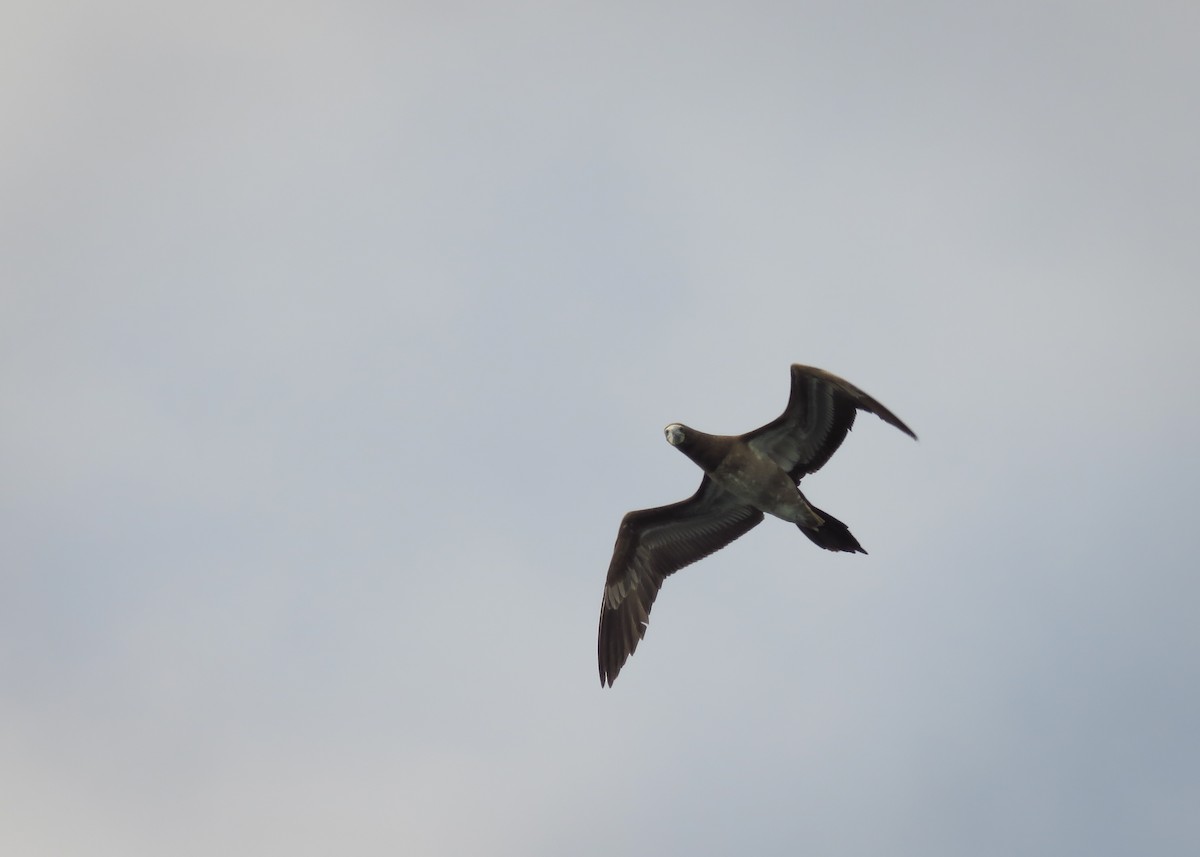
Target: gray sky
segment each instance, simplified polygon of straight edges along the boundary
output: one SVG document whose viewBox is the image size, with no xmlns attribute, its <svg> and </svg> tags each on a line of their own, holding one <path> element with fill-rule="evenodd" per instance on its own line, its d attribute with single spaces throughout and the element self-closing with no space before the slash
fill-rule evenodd
<svg viewBox="0 0 1200 857">
<path fill-rule="evenodd" d="M 0 404 L 0 852 L 25 855 L 725 855 L 1191 855 L 1200 851 L 1200 582 L 1195 569 L 1200 273 L 1200 6 L 1183 3 L 368 3 L 46 4 L 17 0 L 0 35 Z M 865 387 L 920 433 L 920 444 L 867 417 L 805 492 L 852 527 L 870 556 L 825 554 L 777 520 L 666 583 L 645 642 L 610 691 L 598 687 L 594 641 L 602 583 L 621 514 L 689 496 L 699 474 L 660 434 L 675 419 L 720 434 L 748 431 L 779 414 L 792 361 L 821 365 Z"/>
</svg>

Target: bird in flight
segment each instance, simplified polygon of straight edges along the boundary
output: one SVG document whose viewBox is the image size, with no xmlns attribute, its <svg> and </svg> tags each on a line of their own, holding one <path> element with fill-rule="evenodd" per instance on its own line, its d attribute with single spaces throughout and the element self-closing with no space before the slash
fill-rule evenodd
<svg viewBox="0 0 1200 857">
<path fill-rule="evenodd" d="M 913 431 L 881 403 L 843 379 L 818 368 L 794 364 L 791 368 L 791 392 L 784 414 L 766 425 L 740 436 L 710 435 L 676 422 L 664 427 L 666 439 L 705 471 L 699 488 L 691 498 L 670 505 L 628 512 L 621 521 L 604 589 L 599 623 L 598 658 L 601 685 L 611 686 L 645 634 L 652 606 L 665 577 L 719 550 L 757 526 L 767 513 L 795 524 L 814 543 L 825 550 L 866 553 L 845 524 L 809 503 L 797 486 L 804 477 L 819 470 L 837 450 L 852 427 L 858 410 L 870 412 L 915 439 Z"/>
</svg>

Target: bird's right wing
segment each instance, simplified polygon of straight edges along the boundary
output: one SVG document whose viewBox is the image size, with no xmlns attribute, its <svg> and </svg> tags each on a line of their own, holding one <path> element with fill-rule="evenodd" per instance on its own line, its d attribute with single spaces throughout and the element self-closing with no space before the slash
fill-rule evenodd
<svg viewBox="0 0 1200 857">
<path fill-rule="evenodd" d="M 599 623 L 598 656 L 601 685 L 612 685 L 625 662 L 634 652 L 645 633 L 651 608 L 664 579 L 674 572 L 715 552 L 755 527 L 764 517 L 762 512 L 750 506 L 743 505 L 705 476 L 697 492 L 687 500 L 666 506 L 629 512 L 621 522 L 605 586 Z"/>
</svg>

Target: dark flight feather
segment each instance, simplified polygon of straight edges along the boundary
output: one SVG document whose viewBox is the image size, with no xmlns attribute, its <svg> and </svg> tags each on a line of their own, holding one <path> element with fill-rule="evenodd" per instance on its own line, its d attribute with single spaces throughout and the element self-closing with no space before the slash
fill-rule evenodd
<svg viewBox="0 0 1200 857">
<path fill-rule="evenodd" d="M 717 487 L 706 475 L 695 495 L 687 500 L 666 506 L 629 512 L 622 520 L 606 582 L 599 629 L 599 669 L 602 684 L 611 684 L 622 666 L 644 636 L 651 608 L 665 577 L 717 551 L 755 527 L 765 517 L 760 510 L 738 503 L 730 494 Z"/>
</svg>

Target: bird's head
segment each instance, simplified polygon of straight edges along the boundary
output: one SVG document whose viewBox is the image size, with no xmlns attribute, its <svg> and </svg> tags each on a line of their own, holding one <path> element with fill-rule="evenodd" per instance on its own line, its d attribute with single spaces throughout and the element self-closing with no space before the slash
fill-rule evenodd
<svg viewBox="0 0 1200 857">
<path fill-rule="evenodd" d="M 685 427 L 681 424 L 677 423 L 672 423 L 665 427 L 664 432 L 667 441 L 673 446 L 677 447 L 683 444 L 686 439 Z"/>
</svg>

